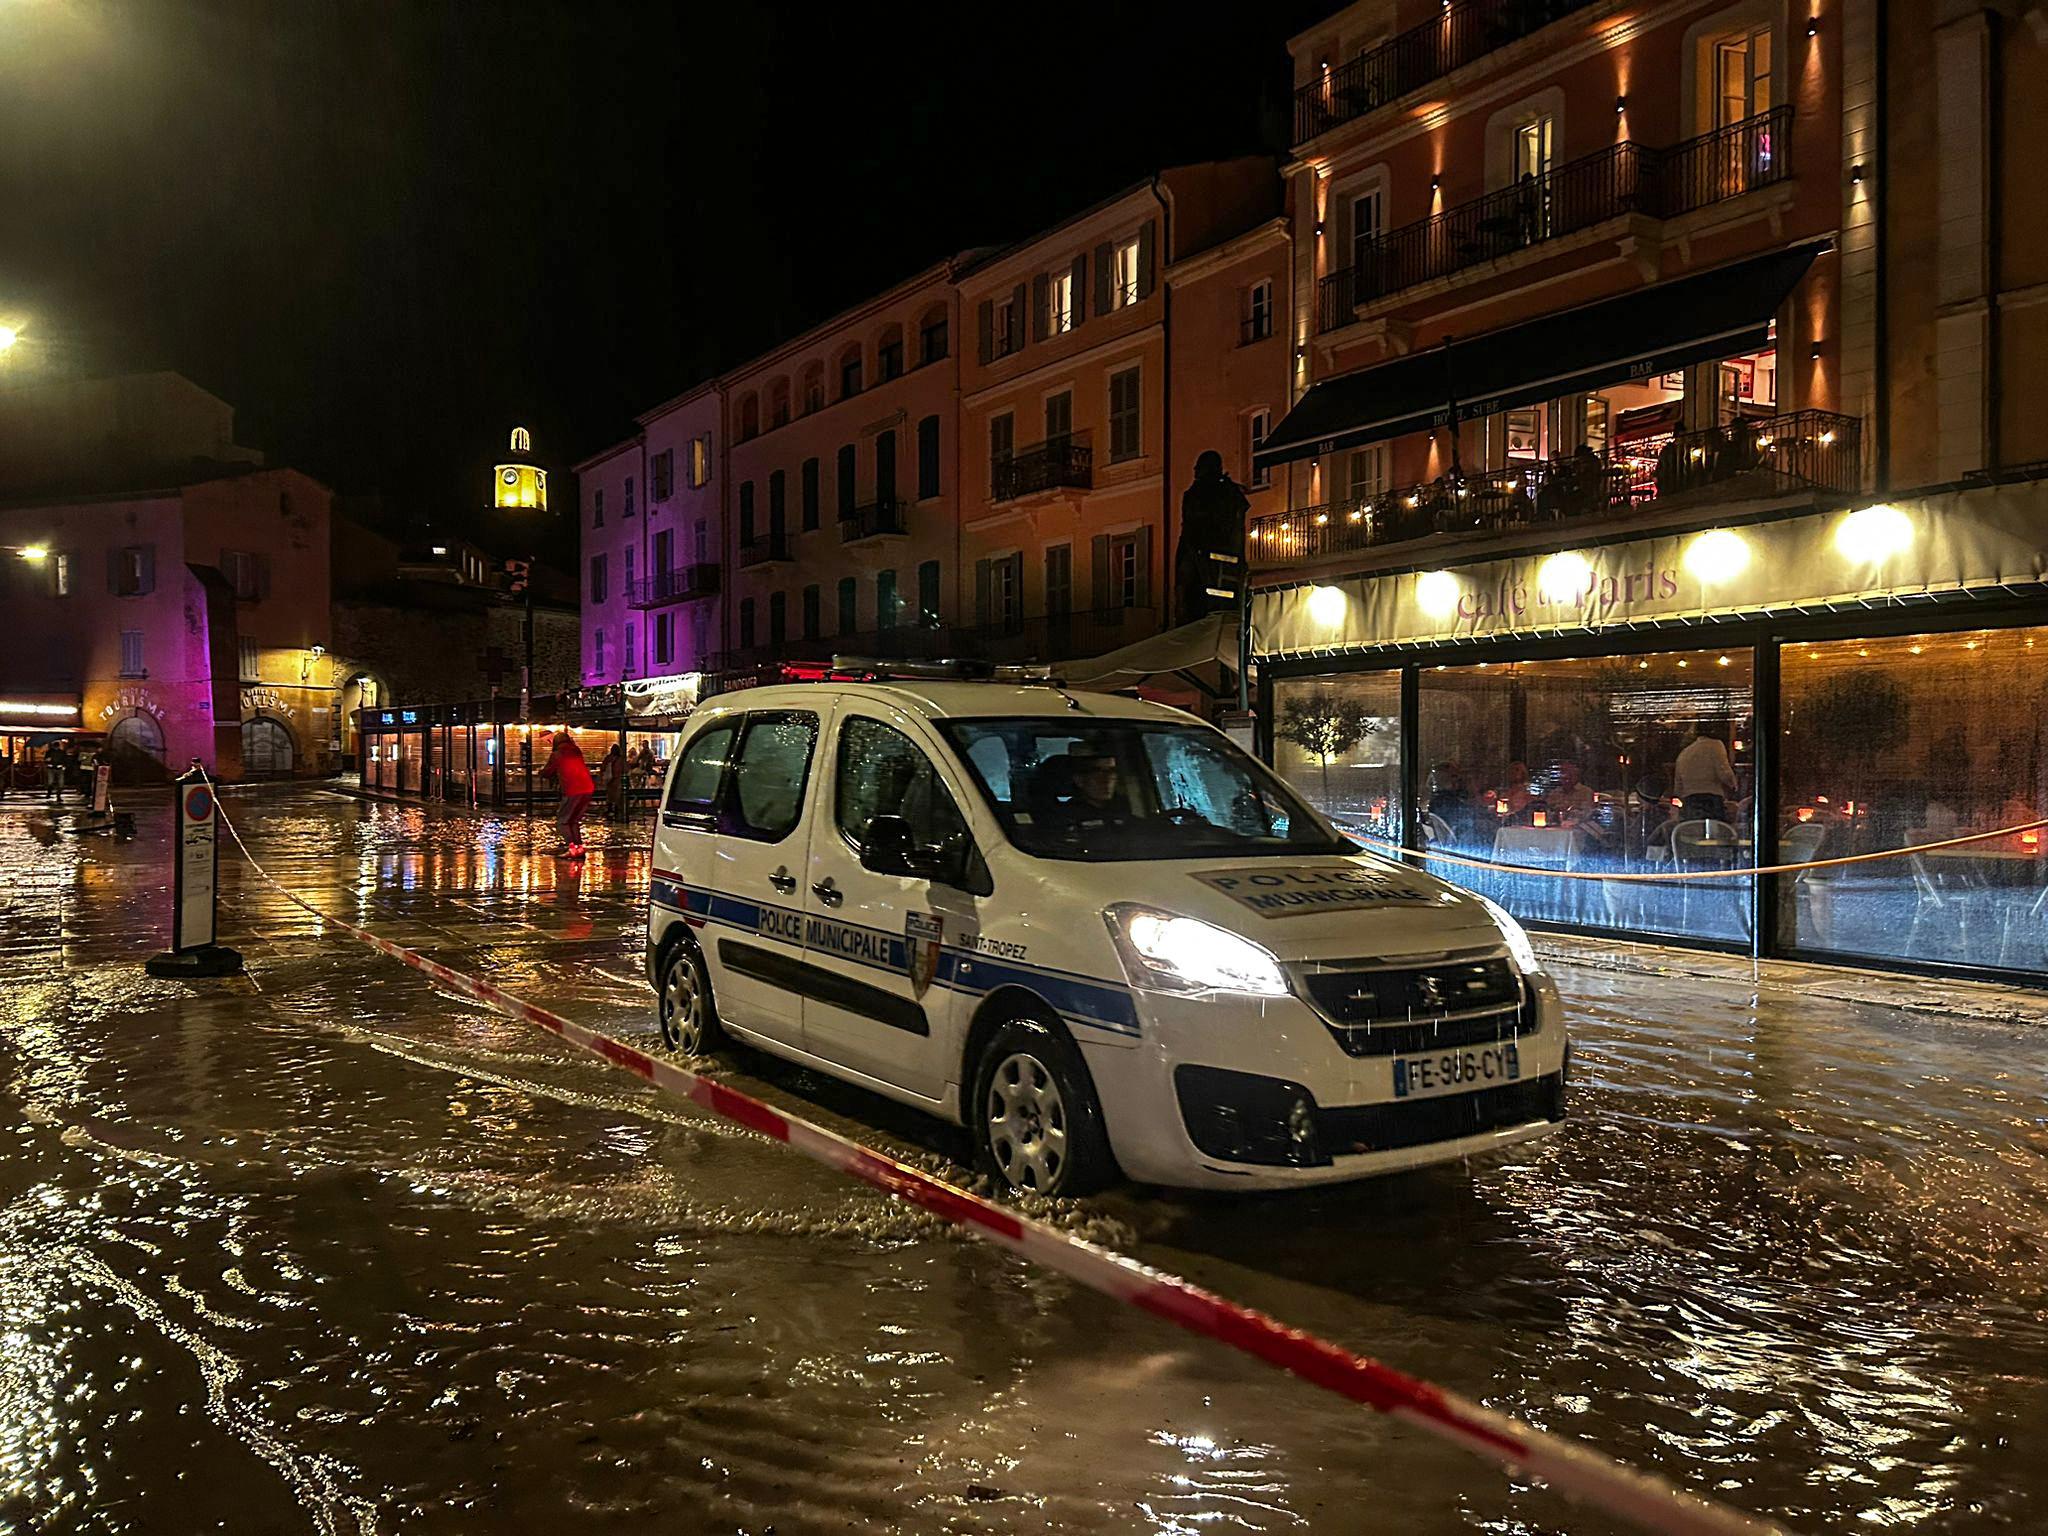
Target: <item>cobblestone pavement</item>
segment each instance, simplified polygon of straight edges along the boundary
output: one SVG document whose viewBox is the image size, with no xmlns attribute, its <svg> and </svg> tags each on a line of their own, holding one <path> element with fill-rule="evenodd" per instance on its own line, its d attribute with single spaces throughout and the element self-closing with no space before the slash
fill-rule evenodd
<svg viewBox="0 0 2048 1536">
<path fill-rule="evenodd" d="M 77 836 L 39 805 L 0 802 L 0 1532 L 1160 1531 L 1610 1531 L 1611 1524 L 1430 1441 L 1022 1265 L 460 999 L 304 917 L 223 853 L 223 934 L 248 956 L 247 977 L 193 985 L 145 978 L 167 905 L 166 796 L 148 798 L 134 842 Z M 2043 1529 L 2048 1513 L 2048 998 L 1829 972 L 1579 943 L 1552 945 L 1578 1038 L 1571 1123 L 1510 1159 L 1289 1199 L 1196 1199 L 1125 1188 L 1052 1218 L 1424 1376 L 1807 1531 Z M 591 1024 L 644 1037 L 652 1027 L 638 950 L 648 860 L 621 830 L 579 870 L 539 855 L 548 827 L 381 805 L 298 787 L 223 795 L 266 867 L 314 902 Z M 902 1109 L 753 1055 L 720 1068 L 748 1089 L 958 1178 L 956 1136 Z"/>
</svg>

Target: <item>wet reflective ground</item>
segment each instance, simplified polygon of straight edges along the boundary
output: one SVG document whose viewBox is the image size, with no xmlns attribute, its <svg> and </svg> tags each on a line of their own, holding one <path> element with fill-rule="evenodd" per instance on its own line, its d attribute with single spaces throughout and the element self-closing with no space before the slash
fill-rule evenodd
<svg viewBox="0 0 2048 1536">
<path fill-rule="evenodd" d="M 167 902 L 159 810 L 132 844 L 73 837 L 20 801 L 0 804 L 0 1532 L 965 1531 L 1610 1531 L 1614 1526 L 1422 1437 L 1008 1259 L 432 986 L 298 913 L 225 852 L 223 934 L 249 957 L 247 978 L 193 986 L 143 976 Z M 1408 1369 L 1808 1531 L 2043 1529 L 2048 1514 L 2048 999 L 1811 971 L 1684 957 L 1678 971 L 1589 944 L 1559 951 L 1578 1036 L 1573 1121 L 1516 1159 L 1295 1200 L 1224 1201 L 1119 1191 L 1057 1219 Z M 637 974 L 644 855 L 596 852 L 579 874 L 533 853 L 550 829 L 391 808 L 295 788 L 224 796 L 270 870 L 316 902 L 598 1026 L 646 1033 L 649 1001 Z M 950 1167 L 950 1135 L 863 1095 L 751 1056 L 727 1063 L 739 1083 L 928 1166 Z"/>
</svg>

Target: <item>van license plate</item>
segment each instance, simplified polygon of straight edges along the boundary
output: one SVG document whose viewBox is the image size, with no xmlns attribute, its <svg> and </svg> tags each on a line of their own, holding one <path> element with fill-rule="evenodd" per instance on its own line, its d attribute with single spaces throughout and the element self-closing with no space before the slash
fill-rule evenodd
<svg viewBox="0 0 2048 1536">
<path fill-rule="evenodd" d="M 1423 1098 L 1476 1090 L 1519 1080 L 1518 1045 L 1512 1041 L 1503 1043 L 1396 1058 L 1393 1063 L 1394 1096 L 1398 1099 Z"/>
</svg>

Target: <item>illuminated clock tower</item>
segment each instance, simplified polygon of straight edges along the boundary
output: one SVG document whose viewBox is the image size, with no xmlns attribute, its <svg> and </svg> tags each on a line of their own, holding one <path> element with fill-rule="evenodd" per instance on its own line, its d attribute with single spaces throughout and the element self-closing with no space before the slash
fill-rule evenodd
<svg viewBox="0 0 2048 1536">
<path fill-rule="evenodd" d="M 547 507 L 547 472 L 532 462 L 530 433 L 523 427 L 515 427 L 510 434 L 509 462 L 498 463 L 494 469 L 492 506 L 501 510 L 528 510 L 545 511 Z"/>
</svg>

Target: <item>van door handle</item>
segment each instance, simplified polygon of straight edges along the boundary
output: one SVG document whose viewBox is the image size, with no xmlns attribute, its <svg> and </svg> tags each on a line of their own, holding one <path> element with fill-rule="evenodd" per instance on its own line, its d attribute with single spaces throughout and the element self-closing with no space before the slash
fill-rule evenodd
<svg viewBox="0 0 2048 1536">
<path fill-rule="evenodd" d="M 814 883 L 811 888 L 820 901 L 830 907 L 837 907 L 843 901 L 843 893 L 830 877 Z"/>
<path fill-rule="evenodd" d="M 793 892 L 797 884 L 797 878 L 789 873 L 786 867 L 780 867 L 768 876 L 769 882 L 775 889 L 784 894 Z"/>
</svg>

